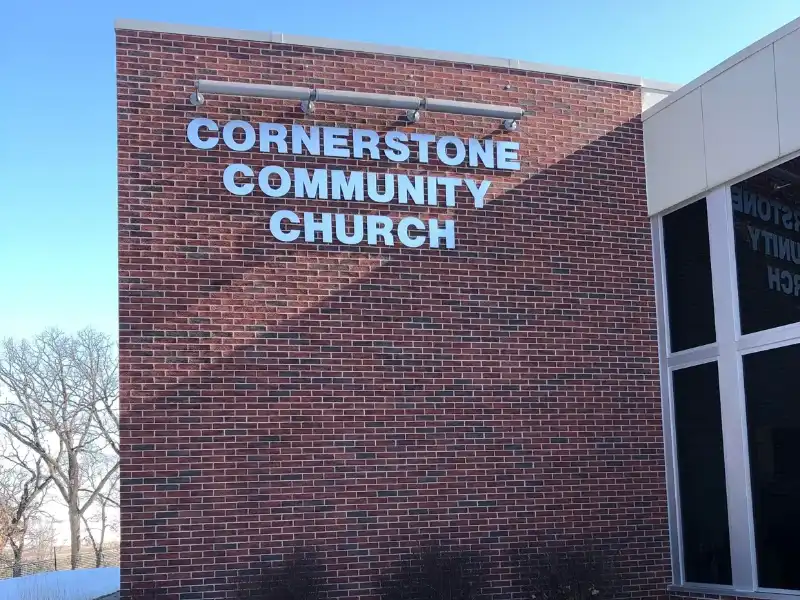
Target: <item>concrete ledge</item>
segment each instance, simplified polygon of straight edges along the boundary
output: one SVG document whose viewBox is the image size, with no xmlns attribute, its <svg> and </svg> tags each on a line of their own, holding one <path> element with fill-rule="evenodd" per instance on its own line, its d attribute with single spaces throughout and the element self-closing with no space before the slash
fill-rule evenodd
<svg viewBox="0 0 800 600">
<path fill-rule="evenodd" d="M 144 31 L 229 39 L 257 41 L 295 45 L 414 58 L 452 62 L 494 67 L 556 75 L 579 79 L 621 84 L 667 92 L 675 91 L 679 86 L 667 83 L 645 80 L 640 77 L 606 73 L 568 67 L 563 67 L 504 58 L 490 57 L 445 51 L 429 50 L 351 41 L 345 41 L 273 32 L 252 31 L 165 23 L 136 20 L 120 19 L 115 22 L 115 30 Z"/>
</svg>

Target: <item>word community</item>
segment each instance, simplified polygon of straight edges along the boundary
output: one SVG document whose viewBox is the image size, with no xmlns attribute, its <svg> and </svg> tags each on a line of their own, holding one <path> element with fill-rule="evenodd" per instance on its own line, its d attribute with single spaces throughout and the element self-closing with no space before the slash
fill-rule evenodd
<svg viewBox="0 0 800 600">
<path fill-rule="evenodd" d="M 758 227 L 748 224 L 747 229 L 750 246 L 753 252 L 762 254 L 773 261 L 790 263 L 790 265 L 800 265 L 800 241 L 795 240 L 790 234 L 800 232 L 800 212 L 776 200 L 750 191 L 734 185 L 731 189 L 732 206 L 734 211 L 759 219 L 765 227 Z M 766 264 L 767 281 L 769 290 L 783 293 L 787 295 L 800 296 L 800 275 L 792 270 Z"/>
<path fill-rule="evenodd" d="M 344 159 L 384 160 L 394 163 L 415 162 L 428 165 L 433 155 L 443 166 L 515 171 L 520 170 L 518 142 L 472 139 L 397 131 L 381 133 L 371 130 L 264 123 L 253 124 L 240 120 L 229 121 L 222 128 L 212 119 L 196 118 L 187 126 L 187 139 L 198 150 L 212 150 L 221 145 L 233 152 L 259 152 L 271 154 L 320 156 Z M 491 184 L 489 180 L 429 175 L 413 175 L 328 169 L 288 168 L 277 165 L 266 165 L 257 170 L 245 163 L 232 163 L 225 167 L 222 178 L 225 188 L 235 196 L 247 196 L 258 190 L 268 198 L 302 198 L 348 202 L 373 202 L 385 205 L 392 203 L 408 206 L 455 206 L 457 190 L 461 189 L 468 193 L 475 208 L 483 208 L 485 197 Z M 299 241 L 350 244 L 386 245 L 393 246 L 397 243 L 407 247 L 456 248 L 454 220 L 422 219 L 411 216 L 403 218 L 396 224 L 388 217 L 305 212 L 299 215 L 289 210 L 278 210 L 270 218 L 270 232 L 277 241 L 288 243 Z"/>
</svg>

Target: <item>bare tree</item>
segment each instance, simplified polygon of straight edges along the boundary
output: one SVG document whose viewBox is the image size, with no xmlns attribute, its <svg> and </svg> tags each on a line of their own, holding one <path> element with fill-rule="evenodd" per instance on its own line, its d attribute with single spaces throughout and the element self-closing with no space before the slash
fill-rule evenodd
<svg viewBox="0 0 800 600">
<path fill-rule="evenodd" d="M 5 535 L 6 543 L 10 546 L 13 556 L 12 573 L 14 577 L 20 577 L 23 554 L 34 525 L 43 515 L 42 508 L 51 479 L 42 459 L 26 449 L 22 450 L 11 440 L 2 447 L 3 467 L 0 471 L 0 503 L 5 509 L 7 516 Z"/>
<path fill-rule="evenodd" d="M 86 540 L 92 547 L 95 557 L 95 566 L 99 568 L 103 564 L 106 534 L 116 528 L 117 522 L 114 518 L 115 509 L 119 508 L 118 486 L 119 470 L 115 470 L 113 475 L 102 485 L 101 481 L 108 469 L 110 459 L 115 461 L 115 457 L 105 455 L 97 457 L 91 464 L 87 465 L 87 480 L 89 487 L 82 491 L 87 494 L 91 494 L 93 490 L 99 489 L 93 510 L 81 515 L 86 535 Z"/>
<path fill-rule="evenodd" d="M 83 491 L 90 487 L 82 464 L 99 453 L 118 452 L 118 444 L 115 440 L 115 421 L 109 418 L 114 413 L 118 395 L 115 347 L 110 337 L 88 328 L 73 337 L 51 328 L 29 341 L 5 340 L 0 348 L 0 382 L 8 388 L 12 398 L 0 402 L 0 427 L 8 436 L 29 449 L 41 460 L 57 491 L 67 506 L 71 552 L 71 568 L 77 567 L 80 548 L 81 518 L 89 509 L 117 470 L 119 459 L 115 459 L 88 494 Z"/>
<path fill-rule="evenodd" d="M 12 510 L 10 506 L 6 505 L 4 499 L 0 499 L 0 554 L 2 553 L 8 543 L 8 538 L 10 534 L 11 527 L 10 523 Z M 0 470 L 0 481 L 2 481 L 4 477 L 4 473 Z"/>
<path fill-rule="evenodd" d="M 49 564 L 53 559 L 53 555 L 57 542 L 57 535 L 55 526 L 57 521 L 53 515 L 46 511 L 41 511 L 36 517 L 31 520 L 26 537 L 25 548 L 26 557 L 32 557 L 34 561 L 40 564 L 46 563 Z"/>
</svg>

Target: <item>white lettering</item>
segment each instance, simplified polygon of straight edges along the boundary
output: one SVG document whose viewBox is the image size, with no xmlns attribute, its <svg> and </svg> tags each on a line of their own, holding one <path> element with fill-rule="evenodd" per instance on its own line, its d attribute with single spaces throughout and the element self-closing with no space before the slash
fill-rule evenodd
<svg viewBox="0 0 800 600">
<path fill-rule="evenodd" d="M 223 129 L 223 139 L 227 147 L 234 151 L 249 151 L 255 145 L 256 139 L 256 135 L 255 130 L 251 124 L 245 121 L 237 120 L 227 122 Z M 236 141 L 234 134 L 237 129 L 243 130 L 245 135 L 244 139 L 241 143 Z"/>
<path fill-rule="evenodd" d="M 495 164 L 494 155 L 494 142 L 490 139 L 486 139 L 483 146 L 478 139 L 468 139 L 469 159 L 469 167 L 478 167 L 480 162 L 484 167 L 493 169 Z"/>
<path fill-rule="evenodd" d="M 285 232 L 281 229 L 281 224 L 283 220 L 289 221 L 291 223 L 298 224 L 301 222 L 299 217 L 294 212 L 287 210 L 278 210 L 270 217 L 270 231 L 274 238 L 283 242 L 293 242 L 300 236 L 300 231 L 296 230 Z"/>
<path fill-rule="evenodd" d="M 409 229 L 413 227 L 419 231 L 425 231 L 425 224 L 420 220 L 414 217 L 406 217 L 399 222 L 398 229 L 398 239 L 404 246 L 414 248 L 421 246 L 425 243 L 425 235 L 412 237 L 409 233 Z"/>
<path fill-rule="evenodd" d="M 318 126 L 311 126 L 308 134 L 302 125 L 295 125 L 292 125 L 292 153 L 298 155 L 303 154 L 304 148 L 311 155 L 318 156 L 320 153 L 320 134 Z"/>
<path fill-rule="evenodd" d="M 444 228 L 439 228 L 439 223 L 437 219 L 431 219 L 429 222 L 430 232 L 429 230 L 430 248 L 440 248 L 439 243 L 441 239 L 445 239 L 446 248 L 451 249 L 455 248 L 455 228 L 454 221 L 450 220 L 444 221 Z"/>
<path fill-rule="evenodd" d="M 735 211 L 739 212 L 743 212 L 742 200 L 741 189 L 737 186 L 733 186 L 731 189 L 732 206 Z"/>
<path fill-rule="evenodd" d="M 357 244 L 364 240 L 364 219 L 362 215 L 353 215 L 353 224 L 354 232 L 351 236 L 347 234 L 346 225 L 346 216 L 341 214 L 335 214 L 335 220 L 336 238 L 341 243 L 349 245 Z"/>
<path fill-rule="evenodd" d="M 241 174 L 250 177 L 254 177 L 254 171 L 249 166 L 241 164 L 232 164 L 225 168 L 223 175 L 223 182 L 226 189 L 234 195 L 243 196 L 247 195 L 253 192 L 255 185 L 254 183 L 236 184 L 235 179 L 236 175 Z"/>
<path fill-rule="evenodd" d="M 321 232 L 324 244 L 333 242 L 332 219 L 331 213 L 321 213 L 321 222 L 315 222 L 315 213 L 307 212 L 303 214 L 304 228 L 304 240 L 307 242 L 315 242 L 316 233 Z"/>
<path fill-rule="evenodd" d="M 518 158 L 519 142 L 503 141 L 498 141 L 496 144 L 497 159 L 496 163 L 498 169 L 513 170 L 520 170 L 520 164 Z"/>
<path fill-rule="evenodd" d="M 770 290 L 780 291 L 780 281 L 781 271 L 778 267 L 767 266 L 768 276 L 768 284 Z"/>
<path fill-rule="evenodd" d="M 451 207 L 455 206 L 455 188 L 462 185 L 462 180 L 458 178 L 441 177 L 437 179 L 445 188 L 445 202 L 446 206 Z"/>
<path fill-rule="evenodd" d="M 476 188 L 475 182 L 470 179 L 465 179 L 465 183 L 474 198 L 474 204 L 475 208 L 484 208 L 484 198 L 490 186 L 491 182 L 488 180 L 484 180 L 480 182 L 480 186 Z"/>
<path fill-rule="evenodd" d="M 340 170 L 333 170 L 331 173 L 331 196 L 333 200 L 349 200 L 364 201 L 364 190 L 363 173 L 359 172 L 354 172 L 350 173 L 349 178 L 345 172 Z"/>
<path fill-rule="evenodd" d="M 376 202 L 386 203 L 391 202 L 395 195 L 394 174 L 384 174 L 384 192 L 381 194 L 378 189 L 377 180 L 378 174 L 370 172 L 371 173 L 367 173 L 367 194 L 370 199 Z"/>
<path fill-rule="evenodd" d="M 429 163 L 429 151 L 428 144 L 435 141 L 435 136 L 429 134 L 415 133 L 410 134 L 410 140 L 418 143 L 418 162 L 423 163 Z"/>
<path fill-rule="evenodd" d="M 347 137 L 349 133 L 349 129 L 345 128 L 331 127 L 323 127 L 323 155 L 329 157 L 350 158 L 350 152 L 347 146 Z"/>
<path fill-rule="evenodd" d="M 363 158 L 364 151 L 368 150 L 371 158 L 375 160 L 380 159 L 380 153 L 378 149 L 379 136 L 375 131 L 367 130 L 353 129 L 353 154 L 355 158 Z"/>
<path fill-rule="evenodd" d="M 308 169 L 304 168 L 297 168 L 294 170 L 295 184 L 295 195 L 299 198 L 313 198 L 328 199 L 328 174 L 326 169 L 314 169 L 312 178 L 309 177 Z"/>
<path fill-rule="evenodd" d="M 408 147 L 404 142 L 407 142 L 408 138 L 404 132 L 394 131 L 386 133 L 385 140 L 387 148 L 385 155 L 387 159 L 396 162 L 403 162 L 408 160 L 410 155 L 410 151 Z"/>
<path fill-rule="evenodd" d="M 421 175 L 414 176 L 414 181 L 413 186 L 409 176 L 401 174 L 397 175 L 398 193 L 398 202 L 402 204 L 407 204 L 410 198 L 413 203 L 417 205 L 425 205 L 425 179 Z"/>
<path fill-rule="evenodd" d="M 437 141 L 436 148 L 437 158 L 444 164 L 450 166 L 457 166 L 463 163 L 466 153 L 465 147 L 463 141 L 456 137 L 450 136 L 444 136 Z M 455 154 L 452 158 L 448 153 L 448 146 L 455 147 Z"/>
<path fill-rule="evenodd" d="M 377 237 L 382 237 L 386 246 L 394 246 L 392 232 L 393 223 L 390 217 L 379 215 L 367 215 L 367 243 L 370 245 L 377 245 Z"/>
<path fill-rule="evenodd" d="M 285 195 L 289 192 L 291 185 L 291 179 L 289 174 L 283 167 L 274 166 L 268 166 L 261 170 L 258 177 L 259 186 L 263 192 L 270 197 L 281 197 Z M 273 174 L 278 176 L 280 180 L 280 184 L 276 189 L 270 185 L 269 178 Z"/>
<path fill-rule="evenodd" d="M 437 193 L 437 189 L 438 177 L 428 177 L 428 205 L 432 206 L 436 206 L 438 204 Z"/>
<path fill-rule="evenodd" d="M 260 151 L 268 153 L 273 143 L 276 145 L 278 153 L 286 154 L 288 150 L 286 139 L 287 134 L 287 130 L 285 126 L 280 124 L 272 124 L 260 123 L 259 130 L 260 143 L 259 147 Z"/>
<path fill-rule="evenodd" d="M 758 241 L 760 237 L 761 231 L 760 229 L 748 225 L 748 230 L 753 251 L 758 251 Z"/>
<path fill-rule="evenodd" d="M 202 128 L 215 133 L 219 130 L 217 125 L 213 120 L 204 118 L 196 118 L 189 122 L 187 129 L 187 137 L 191 144 L 195 147 L 202 150 L 206 150 L 214 148 L 217 144 L 219 140 L 218 136 L 210 136 L 204 140 L 199 137 L 200 129 Z"/>
</svg>

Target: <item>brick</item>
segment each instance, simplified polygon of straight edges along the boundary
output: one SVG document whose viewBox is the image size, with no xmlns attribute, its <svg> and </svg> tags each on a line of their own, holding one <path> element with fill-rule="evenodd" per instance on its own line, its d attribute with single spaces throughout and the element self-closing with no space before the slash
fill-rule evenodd
<svg viewBox="0 0 800 600">
<path fill-rule="evenodd" d="M 589 539 L 622 548 L 629 597 L 667 600 L 669 556 L 650 231 L 646 211 L 640 89 L 629 86 L 497 68 L 278 44 L 120 30 L 117 34 L 121 430 L 122 598 L 154 588 L 167 600 L 235 598 L 235 580 L 283 557 L 294 544 L 314 545 L 327 557 L 328 597 L 371 598 L 379 575 L 397 563 L 400 553 L 430 540 L 500 556 L 522 543 L 553 544 Z M 423 207 L 431 217 L 449 215 L 456 221 L 458 248 L 446 250 L 275 243 L 267 223 L 274 209 L 333 210 L 327 201 L 230 195 L 220 183 L 226 164 L 314 166 L 309 157 L 194 150 L 186 140 L 186 126 L 193 117 L 349 126 L 384 131 L 397 128 L 397 111 L 321 104 L 312 122 L 289 102 L 214 96 L 200 109 L 187 102 L 195 80 L 205 78 L 390 93 L 523 106 L 529 111 L 516 133 L 501 132 L 495 119 L 428 113 L 408 131 L 521 141 L 522 170 L 485 172 L 492 185 L 485 206 Z M 418 174 L 419 164 L 319 158 L 318 162 L 350 169 Z M 493 570 L 495 597 L 508 597 L 513 591 L 501 568 Z M 464 176 L 474 171 L 435 163 L 430 174 Z M 366 202 L 341 212 L 402 213 Z"/>
</svg>

